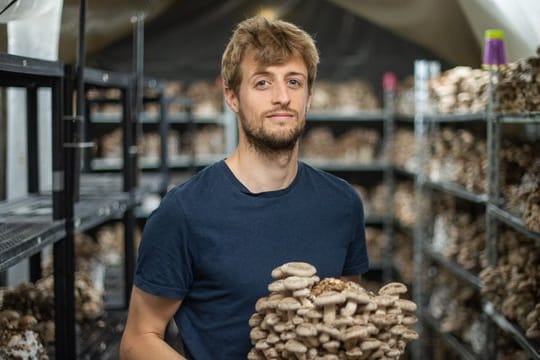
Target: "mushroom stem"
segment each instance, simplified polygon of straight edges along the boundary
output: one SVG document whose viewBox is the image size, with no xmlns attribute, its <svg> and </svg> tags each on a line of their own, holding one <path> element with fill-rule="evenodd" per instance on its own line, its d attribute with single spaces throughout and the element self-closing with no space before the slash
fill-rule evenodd
<svg viewBox="0 0 540 360">
<path fill-rule="evenodd" d="M 323 322 L 326 323 L 330 324 L 334 322 L 335 320 L 336 311 L 336 307 L 335 304 L 329 304 L 324 306 Z"/>
</svg>

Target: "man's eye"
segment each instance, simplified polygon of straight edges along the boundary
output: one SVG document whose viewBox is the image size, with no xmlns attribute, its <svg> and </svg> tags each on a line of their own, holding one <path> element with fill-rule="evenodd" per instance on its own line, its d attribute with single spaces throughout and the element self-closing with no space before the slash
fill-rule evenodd
<svg viewBox="0 0 540 360">
<path fill-rule="evenodd" d="M 291 79 L 290 81 L 289 79 L 289 84 L 296 87 L 301 86 L 301 82 L 299 80 L 295 79 Z"/>
<path fill-rule="evenodd" d="M 259 80 L 256 84 L 257 87 L 265 87 L 269 85 L 269 82 L 265 80 Z"/>
</svg>

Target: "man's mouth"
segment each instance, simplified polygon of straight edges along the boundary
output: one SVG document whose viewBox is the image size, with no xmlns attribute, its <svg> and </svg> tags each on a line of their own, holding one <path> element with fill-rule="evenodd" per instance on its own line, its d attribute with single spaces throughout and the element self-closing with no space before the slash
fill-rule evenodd
<svg viewBox="0 0 540 360">
<path fill-rule="evenodd" d="M 273 112 L 266 115 L 266 117 L 268 117 L 277 120 L 287 120 L 292 119 L 295 115 L 293 114 L 295 113 L 279 111 L 281 112 Z"/>
</svg>

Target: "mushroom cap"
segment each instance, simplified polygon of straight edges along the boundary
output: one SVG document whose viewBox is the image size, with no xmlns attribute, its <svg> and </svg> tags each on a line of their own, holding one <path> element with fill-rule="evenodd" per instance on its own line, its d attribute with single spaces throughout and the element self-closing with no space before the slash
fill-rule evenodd
<svg viewBox="0 0 540 360">
<path fill-rule="evenodd" d="M 387 351 L 386 350 L 385 355 L 388 357 L 394 358 L 399 356 L 401 355 L 401 351 L 397 349 L 391 349 Z"/>
<path fill-rule="evenodd" d="M 273 282 L 268 285 L 268 290 L 271 292 L 281 292 L 286 290 L 283 279 L 280 279 Z"/>
<path fill-rule="evenodd" d="M 276 313 L 272 312 L 270 312 L 266 314 L 263 320 L 263 322 L 267 324 L 272 326 L 276 324 L 281 320 L 280 316 Z"/>
<path fill-rule="evenodd" d="M 292 310 L 296 310 L 300 308 L 301 304 L 296 298 L 292 297 L 286 297 L 282 299 L 281 299 L 278 305 L 278 309 L 287 311 Z"/>
<path fill-rule="evenodd" d="M 375 349 L 381 346 L 382 342 L 381 341 L 377 339 L 370 338 L 361 342 L 360 346 L 361 350 L 366 351 Z"/>
<path fill-rule="evenodd" d="M 355 339 L 364 338 L 368 338 L 370 334 L 370 329 L 366 326 L 364 326 L 356 325 L 349 328 L 348 328 L 343 337 L 345 341 Z"/>
<path fill-rule="evenodd" d="M 388 307 L 394 304 L 397 299 L 397 297 L 389 295 L 378 295 L 380 296 L 375 296 L 373 299 L 378 306 L 381 306 Z"/>
<path fill-rule="evenodd" d="M 295 290 L 306 289 L 310 284 L 310 283 L 309 279 L 303 277 L 297 276 L 290 276 L 284 279 L 283 278 L 283 282 L 285 289 L 290 290 Z"/>
<path fill-rule="evenodd" d="M 403 294 L 407 292 L 407 288 L 404 284 L 397 282 L 392 282 L 385 285 L 379 289 L 378 294 L 381 295 L 396 295 Z"/>
<path fill-rule="evenodd" d="M 341 292 L 349 287 L 346 282 L 340 279 L 328 277 L 323 279 L 317 283 L 312 287 L 312 295 L 317 296 L 323 293 L 332 291 L 337 292 Z"/>
<path fill-rule="evenodd" d="M 341 326 L 345 326 L 352 325 L 354 322 L 354 318 L 351 316 L 342 316 L 344 317 L 339 317 L 334 321 L 333 325 L 338 327 Z"/>
<path fill-rule="evenodd" d="M 260 325 L 263 319 L 263 316 L 259 313 L 253 313 L 250 318 L 248 324 L 249 322 L 250 327 L 254 327 Z"/>
<path fill-rule="evenodd" d="M 302 343 L 298 341 L 293 339 L 289 339 L 285 344 L 285 350 L 290 352 L 299 354 L 307 352 L 307 347 Z"/>
<path fill-rule="evenodd" d="M 315 308 L 311 309 L 304 315 L 308 318 L 311 319 L 320 319 L 324 316 L 323 315 L 320 310 L 318 310 Z"/>
<path fill-rule="evenodd" d="M 261 312 L 267 308 L 268 298 L 266 297 L 262 297 L 258 299 L 255 305 L 255 308 L 256 312 Z"/>
<path fill-rule="evenodd" d="M 267 299 L 267 308 L 271 309 L 275 309 L 279 303 L 281 299 L 282 299 L 285 297 L 284 295 L 279 293 L 274 293 L 276 294 L 271 294 Z"/>
<path fill-rule="evenodd" d="M 378 307 L 376 302 L 372 301 L 368 302 L 370 303 L 364 305 L 364 309 L 362 310 L 369 311 L 373 311 L 377 310 Z"/>
<path fill-rule="evenodd" d="M 302 262 L 289 262 L 284 264 L 280 267 L 282 272 L 287 275 L 291 275 L 305 277 L 310 277 L 316 274 L 317 270 L 314 266 L 308 263 Z"/>
<path fill-rule="evenodd" d="M 250 339 L 257 341 L 263 339 L 264 339 L 267 337 L 267 333 L 268 332 L 264 331 L 258 327 L 255 327 L 251 329 L 250 334 Z"/>
<path fill-rule="evenodd" d="M 388 331 L 384 331 L 377 334 L 377 339 L 378 339 L 384 342 L 388 341 L 393 335 Z"/>
<path fill-rule="evenodd" d="M 276 280 L 279 279 L 281 279 L 287 276 L 286 275 L 281 269 L 281 266 L 279 266 L 272 270 L 271 275 L 272 278 Z"/>
<path fill-rule="evenodd" d="M 305 317 L 307 313 L 312 309 L 307 307 L 302 307 L 297 310 L 297 314 L 300 316 L 304 316 Z"/>
<path fill-rule="evenodd" d="M 264 350 L 269 348 L 271 346 L 263 339 L 256 341 L 255 348 L 258 350 Z"/>
<path fill-rule="evenodd" d="M 350 357 L 358 357 L 362 355 L 363 355 L 363 351 L 358 347 L 355 347 L 351 349 L 346 351 L 346 355 Z"/>
<path fill-rule="evenodd" d="M 409 329 L 404 326 L 400 324 L 399 324 L 390 328 L 390 332 L 394 335 L 396 335 L 400 336 L 404 334 Z"/>
<path fill-rule="evenodd" d="M 374 314 L 370 316 L 370 319 L 373 324 L 380 326 L 388 326 L 392 324 L 391 320 L 390 320 L 386 314 Z"/>
<path fill-rule="evenodd" d="M 409 340 L 414 340 L 418 339 L 419 335 L 414 330 L 406 328 L 404 332 L 401 334 L 402 338 Z"/>
<path fill-rule="evenodd" d="M 301 323 L 303 324 L 299 324 L 296 328 L 296 333 L 300 336 L 308 337 L 311 336 L 316 336 L 318 331 L 315 325 L 310 323 Z"/>
<path fill-rule="evenodd" d="M 327 342 L 322 344 L 322 347 L 329 351 L 334 351 L 340 348 L 340 342 L 336 340 L 331 340 Z"/>
<path fill-rule="evenodd" d="M 418 320 L 416 316 L 412 315 L 406 315 L 408 316 L 403 316 L 402 320 L 401 318 L 401 323 L 404 325 L 411 325 L 415 324 Z"/>
<path fill-rule="evenodd" d="M 315 305 L 320 306 L 332 305 L 344 303 L 346 301 L 346 297 L 342 293 L 333 291 L 327 291 L 329 292 L 324 292 L 321 294 L 315 297 L 314 301 Z"/>
<path fill-rule="evenodd" d="M 268 335 L 266 339 L 266 342 L 273 345 L 274 344 L 280 341 L 280 340 L 279 336 L 272 332 L 269 334 Z"/>
<path fill-rule="evenodd" d="M 349 301 L 349 299 L 354 301 L 360 304 L 365 304 L 369 303 L 371 298 L 370 297 L 367 293 L 358 291 L 357 290 L 347 289 L 342 292 L 346 297 Z"/>
<path fill-rule="evenodd" d="M 293 296 L 296 297 L 308 297 L 311 293 L 310 289 L 308 288 L 304 288 L 297 290 L 293 291 Z"/>
<path fill-rule="evenodd" d="M 413 301 L 405 299 L 398 299 L 395 303 L 394 305 L 406 311 L 413 312 L 417 310 L 417 305 Z"/>
<path fill-rule="evenodd" d="M 315 325 L 317 329 L 320 333 L 325 333 L 337 339 L 341 339 L 342 336 L 340 330 L 332 326 L 325 325 L 324 323 L 319 323 Z"/>
<path fill-rule="evenodd" d="M 247 359 L 250 360 L 265 360 L 266 358 L 266 357 L 260 354 L 257 350 L 253 349 L 251 349 L 247 356 Z"/>
<path fill-rule="evenodd" d="M 19 328 L 22 329 L 30 330 L 34 328 L 38 323 L 37 319 L 34 316 L 30 315 L 23 315 L 19 320 Z"/>
<path fill-rule="evenodd" d="M 332 354 L 327 354 L 323 355 L 320 359 L 321 360 L 339 360 L 339 359 L 338 355 Z"/>
</svg>

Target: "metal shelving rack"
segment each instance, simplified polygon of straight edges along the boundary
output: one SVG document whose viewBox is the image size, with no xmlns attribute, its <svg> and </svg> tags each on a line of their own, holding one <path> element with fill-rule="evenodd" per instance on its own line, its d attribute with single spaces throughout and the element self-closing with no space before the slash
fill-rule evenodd
<svg viewBox="0 0 540 360">
<path fill-rule="evenodd" d="M 124 296 L 126 308 L 129 300 L 133 277 L 135 260 L 134 237 L 135 220 L 134 209 L 141 200 L 136 194 L 140 191 L 139 182 L 139 172 L 137 166 L 138 149 L 137 145 L 137 120 L 136 115 L 133 111 L 133 106 L 135 99 L 135 82 L 131 74 L 112 72 L 88 68 L 84 68 L 82 81 L 83 81 L 85 92 L 93 88 L 117 89 L 121 92 L 122 116 L 122 148 L 123 168 L 120 176 L 111 174 L 90 174 L 86 171 L 80 173 L 81 181 L 80 196 L 81 200 L 75 212 L 85 204 L 93 202 L 97 205 L 102 204 L 111 204 L 105 212 L 98 207 L 94 210 L 103 217 L 96 219 L 91 225 L 97 226 L 119 216 L 123 216 L 124 230 Z M 81 230 L 90 228 L 90 224 L 87 226 L 81 225 Z M 87 120 L 90 114 L 86 110 Z M 85 127 L 85 135 L 89 128 Z M 88 120 L 84 123 L 88 126 Z"/>
<path fill-rule="evenodd" d="M 429 129 L 435 128 L 441 123 L 462 123 L 479 122 L 486 125 L 486 141 L 488 152 L 488 165 L 487 194 L 479 194 L 468 191 L 454 183 L 430 181 L 421 168 L 415 175 L 415 190 L 418 207 L 422 204 L 421 198 L 436 190 L 484 207 L 486 218 L 486 251 L 488 264 L 496 266 L 497 260 L 498 227 L 500 223 L 506 224 L 522 234 L 540 243 L 540 234 L 526 228 L 520 218 L 503 208 L 499 190 L 501 127 L 503 123 L 524 124 L 540 124 L 540 118 L 537 113 L 502 115 L 496 112 L 496 100 L 493 87 L 493 79 L 499 75 L 491 70 L 488 107 L 484 113 L 439 115 L 428 114 L 428 95 L 427 82 L 430 77 L 429 62 L 419 60 L 415 65 L 415 137 L 420 149 L 426 149 L 424 142 Z M 470 352 L 467 347 L 456 338 L 441 332 L 433 319 L 424 310 L 426 291 L 423 287 L 425 280 L 420 274 L 425 273 L 424 269 L 428 262 L 434 262 L 450 272 L 464 283 L 479 291 L 483 283 L 477 276 L 467 271 L 457 264 L 431 249 L 428 243 L 430 234 L 429 230 L 434 215 L 421 215 L 423 210 L 419 208 L 415 228 L 415 256 L 416 276 L 414 299 L 419 306 L 418 313 L 421 320 L 419 327 L 421 338 L 425 338 L 424 327 L 429 327 L 442 337 L 445 342 L 461 359 L 493 359 L 497 357 L 496 340 L 497 327 L 510 335 L 532 359 L 540 359 L 540 349 L 538 345 L 524 337 L 524 331 L 500 314 L 488 300 L 482 300 L 482 316 L 486 321 L 486 347 L 481 355 Z M 426 358 L 426 344 L 415 345 L 414 358 Z M 417 154 L 420 165 L 426 163 L 428 154 L 423 150 Z"/>
<path fill-rule="evenodd" d="M 353 125 L 367 125 L 375 123 L 382 125 L 382 146 L 379 160 L 371 163 L 353 163 L 336 159 L 315 159 L 303 158 L 302 160 L 313 166 L 329 172 L 378 173 L 382 175 L 382 182 L 387 189 L 387 193 L 385 205 L 386 209 L 385 214 L 379 215 L 370 215 L 365 218 L 365 226 L 380 226 L 385 235 L 386 241 L 383 258 L 380 263 L 375 263 L 370 265 L 371 270 L 381 271 L 382 281 L 389 282 L 396 276 L 392 260 L 392 253 L 394 244 L 393 203 L 392 197 L 394 186 L 394 168 L 391 163 L 391 145 L 393 137 L 394 121 L 394 93 L 389 91 L 384 93 L 384 106 L 383 110 L 350 112 L 328 111 L 319 111 L 307 113 L 306 122 L 312 124 L 338 124 L 347 123 Z"/>
<path fill-rule="evenodd" d="M 55 352 L 62 358 L 68 358 L 73 335 L 70 331 L 69 314 L 73 305 L 66 296 L 71 287 L 69 269 L 66 259 L 68 243 L 65 230 L 66 198 L 64 189 L 65 177 L 64 130 L 63 112 L 65 71 L 62 63 L 6 54 L 1 53 L 0 58 L 0 85 L 4 87 L 20 87 L 26 89 L 27 99 L 28 147 L 28 196 L 23 199 L 0 203 L 0 272 L 30 256 L 31 280 L 37 280 L 41 275 L 41 250 L 48 245 L 53 244 L 55 316 Z M 52 191 L 47 193 L 40 188 L 38 172 L 38 130 L 37 93 L 38 88 L 50 88 L 52 93 Z"/>
</svg>

